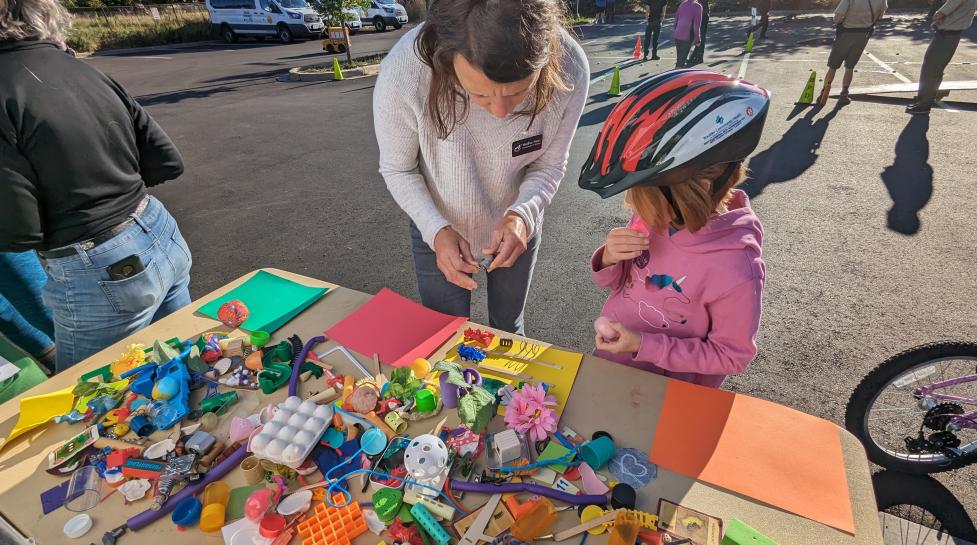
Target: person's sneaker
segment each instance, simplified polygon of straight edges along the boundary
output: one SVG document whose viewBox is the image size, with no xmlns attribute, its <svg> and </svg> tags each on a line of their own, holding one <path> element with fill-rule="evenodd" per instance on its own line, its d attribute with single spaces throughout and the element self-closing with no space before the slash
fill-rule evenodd
<svg viewBox="0 0 977 545">
<path fill-rule="evenodd" d="M 930 112 L 932 106 L 918 103 L 914 103 L 906 107 L 906 112 L 915 115 L 928 115 Z"/>
<path fill-rule="evenodd" d="M 849 93 L 847 89 L 843 89 L 838 97 L 838 103 L 842 105 L 846 105 L 851 103 L 851 99 Z"/>
<path fill-rule="evenodd" d="M 646 52 L 643 56 L 643 61 L 647 61 L 649 58 L 647 53 Z"/>
<path fill-rule="evenodd" d="M 662 59 L 656 54 L 653 54 L 651 58 L 653 60 L 658 60 Z"/>
</svg>

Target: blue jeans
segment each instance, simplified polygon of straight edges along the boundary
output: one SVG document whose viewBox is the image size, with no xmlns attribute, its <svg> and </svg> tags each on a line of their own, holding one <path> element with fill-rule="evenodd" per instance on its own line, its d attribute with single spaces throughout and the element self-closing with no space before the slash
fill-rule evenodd
<svg viewBox="0 0 977 545">
<path fill-rule="evenodd" d="M 0 332 L 23 350 L 39 360 L 45 359 L 46 353 L 53 348 L 54 327 L 50 310 L 44 306 L 42 299 L 42 290 L 46 281 L 46 275 L 34 251 L 0 253 Z"/>
<path fill-rule="evenodd" d="M 61 371 L 190 303 L 188 287 L 192 260 L 189 249 L 174 219 L 159 201 L 150 196 L 150 202 L 140 215 L 131 215 L 134 223 L 117 236 L 93 248 L 85 250 L 76 245 L 75 255 L 44 261 L 49 280 L 44 290 L 44 301 L 53 310 L 57 348 L 57 371 Z M 111 280 L 107 270 L 111 265 L 134 254 L 139 258 L 145 269 L 123 280 Z"/>
<path fill-rule="evenodd" d="M 522 254 L 510 268 L 497 269 L 487 274 L 487 294 L 490 327 L 524 336 L 524 311 L 534 267 L 536 262 L 541 233 L 537 232 L 536 236 L 529 241 L 527 251 Z M 424 306 L 443 313 L 456 316 L 470 316 L 471 302 L 471 292 L 448 281 L 437 266 L 436 254 L 424 240 L 415 225 L 411 223 L 412 250 L 421 301 Z"/>
</svg>

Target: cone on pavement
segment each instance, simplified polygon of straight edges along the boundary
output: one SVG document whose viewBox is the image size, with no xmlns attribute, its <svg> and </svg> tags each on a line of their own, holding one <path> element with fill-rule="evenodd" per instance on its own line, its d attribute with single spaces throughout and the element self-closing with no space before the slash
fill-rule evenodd
<svg viewBox="0 0 977 545">
<path fill-rule="evenodd" d="M 754 33 L 750 32 L 746 43 L 744 49 L 745 52 L 752 52 L 754 44 Z"/>
<path fill-rule="evenodd" d="M 636 41 L 633 53 L 633 60 L 640 60 L 642 57 L 642 44 L 641 37 L 640 35 L 636 37 Z"/>
<path fill-rule="evenodd" d="M 339 81 L 344 79 L 343 73 L 337 58 L 333 58 L 333 81 Z"/>
<path fill-rule="evenodd" d="M 812 70 L 802 93 L 802 94 L 796 104 L 801 105 L 810 105 L 814 103 L 814 94 L 817 75 L 816 71 Z"/>
<path fill-rule="evenodd" d="M 621 95 L 620 70 L 618 66 L 615 66 L 610 87 L 607 93 L 608 96 L 615 97 Z"/>
</svg>

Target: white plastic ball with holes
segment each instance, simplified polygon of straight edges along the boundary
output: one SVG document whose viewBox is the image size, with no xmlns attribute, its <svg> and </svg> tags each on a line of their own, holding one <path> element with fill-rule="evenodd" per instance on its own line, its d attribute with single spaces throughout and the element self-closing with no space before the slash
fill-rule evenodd
<svg viewBox="0 0 977 545">
<path fill-rule="evenodd" d="M 447 467 L 449 452 L 443 441 L 436 436 L 430 434 L 426 434 L 414 438 L 406 449 L 404 455 L 404 464 L 411 478 L 418 481 L 427 481 L 435 478 Z"/>
</svg>

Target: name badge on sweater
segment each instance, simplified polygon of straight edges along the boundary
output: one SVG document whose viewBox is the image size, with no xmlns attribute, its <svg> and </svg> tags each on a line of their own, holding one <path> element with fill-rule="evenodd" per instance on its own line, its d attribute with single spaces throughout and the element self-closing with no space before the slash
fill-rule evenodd
<svg viewBox="0 0 977 545">
<path fill-rule="evenodd" d="M 540 150 L 542 146 L 542 135 L 540 134 L 521 140 L 517 141 L 512 144 L 512 157 L 517 157 L 529 153 Z"/>
</svg>

